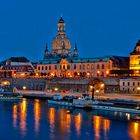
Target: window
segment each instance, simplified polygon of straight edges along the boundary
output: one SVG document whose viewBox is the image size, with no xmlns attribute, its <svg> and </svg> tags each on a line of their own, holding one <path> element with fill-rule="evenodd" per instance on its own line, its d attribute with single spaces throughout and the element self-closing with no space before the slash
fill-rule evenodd
<svg viewBox="0 0 140 140">
<path fill-rule="evenodd" d="M 100 69 L 100 67 L 98 63 L 97 65 L 97 69 Z"/>
<path fill-rule="evenodd" d="M 38 66 L 38 70 L 40 70 L 40 66 Z"/>
<path fill-rule="evenodd" d="M 57 70 L 57 65 L 55 65 L 55 70 Z"/>
<path fill-rule="evenodd" d="M 76 69 L 76 64 L 74 64 L 74 69 Z"/>
<path fill-rule="evenodd" d="M 87 65 L 87 69 L 90 69 L 90 65 L 88 63 Z"/>
<path fill-rule="evenodd" d="M 81 69 L 81 64 L 79 67 L 80 71 Z"/>
<path fill-rule="evenodd" d="M 51 70 L 51 66 L 49 66 L 49 70 Z"/>
<path fill-rule="evenodd" d="M 94 69 L 94 65 L 92 63 L 91 67 L 92 71 Z"/>
<path fill-rule="evenodd" d="M 129 81 L 128 84 L 127 82 L 128 86 L 130 85 Z"/>
<path fill-rule="evenodd" d="M 70 69 L 70 65 L 69 66 L 68 64 L 67 69 Z"/>
<path fill-rule="evenodd" d="M 85 70 L 85 65 L 83 65 L 83 70 Z"/>
<path fill-rule="evenodd" d="M 65 69 L 65 65 L 63 65 L 63 69 Z"/>
<path fill-rule="evenodd" d="M 45 66 L 45 70 L 47 70 L 47 66 Z"/>
<path fill-rule="evenodd" d="M 135 86 L 135 82 L 133 82 L 133 86 Z"/>
<path fill-rule="evenodd" d="M 44 67 L 42 65 L 42 70 L 44 70 Z"/>
<path fill-rule="evenodd" d="M 125 86 L 125 82 L 123 82 L 123 86 Z"/>
<path fill-rule="evenodd" d="M 104 64 L 102 64 L 102 69 L 104 69 Z"/>
</svg>

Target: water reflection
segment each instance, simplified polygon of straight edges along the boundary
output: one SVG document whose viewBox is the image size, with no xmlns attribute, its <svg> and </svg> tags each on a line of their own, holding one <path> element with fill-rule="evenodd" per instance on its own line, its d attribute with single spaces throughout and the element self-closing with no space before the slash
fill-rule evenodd
<svg viewBox="0 0 140 140">
<path fill-rule="evenodd" d="M 17 105 L 13 105 L 13 127 L 16 128 L 17 128 L 17 123 L 18 113 L 18 109 L 17 111 L 18 107 Z"/>
<path fill-rule="evenodd" d="M 53 132 L 54 131 L 54 127 L 55 117 L 55 109 L 53 108 L 49 108 L 49 114 L 48 112 L 49 116 L 49 120 L 50 126 L 50 131 Z"/>
<path fill-rule="evenodd" d="M 24 98 L 20 104 L 20 127 L 21 133 L 24 137 L 26 133 L 26 122 L 27 108 L 27 100 L 25 99 Z"/>
<path fill-rule="evenodd" d="M 115 133 L 119 132 L 121 135 L 125 135 L 125 139 L 129 139 L 138 140 L 140 139 L 140 123 L 138 122 L 132 122 L 133 115 L 131 114 L 126 113 L 110 112 L 98 112 L 92 111 L 94 112 L 88 112 L 81 110 L 77 110 L 77 109 L 69 111 L 68 109 L 56 108 L 52 106 L 53 107 L 48 107 L 47 102 L 44 102 L 40 100 L 27 100 L 23 99 L 20 103 L 16 104 L 12 104 L 12 118 L 13 128 L 17 130 L 21 136 L 26 136 L 27 138 L 31 132 L 38 140 L 40 138 L 39 137 L 43 135 L 43 137 L 47 137 L 46 139 L 67 139 L 68 136 L 71 139 L 80 139 L 84 137 L 88 139 L 96 139 L 94 140 L 107 139 L 105 140 L 111 139 L 110 136 L 112 136 L 112 132 Z M 3 108 L 6 110 L 4 107 L 8 105 L 9 104 L 5 103 L 4 104 Z M 116 132 L 114 128 L 119 127 Z M 30 119 L 34 116 L 34 120 Z M 30 129 L 28 128 L 34 128 L 34 130 Z M 48 135 L 46 136 L 46 132 Z M 28 107 L 27 105 L 28 102 Z"/>
<path fill-rule="evenodd" d="M 107 137 L 107 132 L 109 132 L 110 128 L 110 122 L 111 124 L 110 120 L 104 118 L 100 116 L 93 116 L 93 125 L 95 126 L 93 126 L 95 134 L 95 138 L 96 140 L 100 139 L 101 134 L 100 133 L 103 128 L 104 134 L 104 136 Z"/>
<path fill-rule="evenodd" d="M 140 132 L 139 134 L 140 130 L 140 123 L 136 122 L 130 122 L 128 127 L 128 131 L 129 135 L 131 138 L 131 139 L 136 140 L 140 140 Z"/>
<path fill-rule="evenodd" d="M 34 115 L 35 125 L 34 123 L 35 127 L 35 132 L 38 133 L 39 132 L 40 120 L 41 111 L 40 110 L 40 100 L 36 99 L 34 103 Z"/>
<path fill-rule="evenodd" d="M 75 127 L 78 135 L 80 135 L 81 129 L 82 118 L 80 113 L 76 116 L 75 117 Z"/>
</svg>

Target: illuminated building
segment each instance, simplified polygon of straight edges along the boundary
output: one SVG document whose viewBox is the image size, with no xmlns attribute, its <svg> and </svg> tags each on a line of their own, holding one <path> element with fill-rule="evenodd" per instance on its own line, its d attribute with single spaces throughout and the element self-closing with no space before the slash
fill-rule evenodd
<svg viewBox="0 0 140 140">
<path fill-rule="evenodd" d="M 0 73 L 0 77 L 14 77 L 23 78 L 27 76 L 28 76 L 35 71 L 35 67 L 33 65 L 27 58 L 23 57 L 12 57 L 2 62 L 1 67 Z"/>
<path fill-rule="evenodd" d="M 130 53 L 130 64 L 129 69 L 132 70 L 133 70 L 133 76 L 139 76 L 140 74 L 140 40 L 137 41 L 139 42 L 137 42 L 135 47 L 133 51 L 133 52 Z"/>
<path fill-rule="evenodd" d="M 71 47 L 71 46 L 69 38 L 66 36 L 66 32 L 65 23 L 62 17 L 61 17 L 58 23 L 58 29 L 57 34 L 52 43 L 52 48 L 50 53 L 47 44 L 46 47 L 43 59 L 37 65 L 36 73 L 41 77 L 65 77 L 69 78 L 76 77 L 106 77 L 110 75 L 110 70 L 115 70 L 128 69 L 129 66 L 127 60 L 128 62 L 128 57 L 110 56 L 98 58 L 83 58 L 79 57 L 78 49 L 76 43 L 72 54 Z"/>
</svg>

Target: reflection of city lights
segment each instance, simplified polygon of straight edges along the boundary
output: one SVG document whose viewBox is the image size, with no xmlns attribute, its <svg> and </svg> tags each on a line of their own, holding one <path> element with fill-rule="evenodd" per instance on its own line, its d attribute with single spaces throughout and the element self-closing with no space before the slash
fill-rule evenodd
<svg viewBox="0 0 140 140">
<path fill-rule="evenodd" d="M 100 131 L 101 127 L 100 129 L 101 125 L 101 117 L 97 116 L 94 116 L 93 119 L 94 123 L 92 124 L 94 124 L 95 136 L 98 138 L 100 138 Z"/>
<path fill-rule="evenodd" d="M 76 117 L 75 115 L 75 124 L 76 130 L 78 135 L 80 135 L 81 126 L 82 120 L 80 112 Z"/>
<path fill-rule="evenodd" d="M 131 138 L 131 139 L 135 140 L 139 140 L 140 134 L 139 136 L 140 128 L 140 124 L 137 122 L 130 122 L 128 128 L 128 133 Z"/>
<path fill-rule="evenodd" d="M 54 108 L 50 108 L 49 111 L 49 118 L 51 131 L 53 132 L 55 119 L 55 109 Z"/>
<path fill-rule="evenodd" d="M 40 114 L 40 103 L 38 99 L 36 99 L 34 105 L 34 113 L 35 127 L 35 131 L 38 132 L 39 128 Z"/>
<path fill-rule="evenodd" d="M 27 103 L 26 99 L 23 99 L 20 105 L 20 128 L 22 135 L 25 135 L 26 129 L 26 115 L 27 111 L 26 113 L 27 105 L 26 107 Z"/>
<path fill-rule="evenodd" d="M 14 105 L 13 108 L 13 125 L 16 129 L 17 125 L 17 112 L 18 114 L 17 109 L 17 105 Z"/>
</svg>

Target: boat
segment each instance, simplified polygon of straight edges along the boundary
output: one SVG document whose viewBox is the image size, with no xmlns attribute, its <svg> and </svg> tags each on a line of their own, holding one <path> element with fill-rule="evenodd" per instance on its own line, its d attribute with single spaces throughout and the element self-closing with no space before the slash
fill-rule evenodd
<svg viewBox="0 0 140 140">
<path fill-rule="evenodd" d="M 11 100 L 15 99 L 13 100 L 18 99 L 22 99 L 23 96 L 18 93 L 14 93 L 6 92 L 4 93 L 0 93 L 0 100 L 8 100 L 11 99 L 9 100 L 13 99 Z"/>
<path fill-rule="evenodd" d="M 14 86 L 0 86 L 0 100 L 9 100 L 22 99 L 23 96 L 21 94 L 14 92 L 13 87 Z"/>
</svg>

